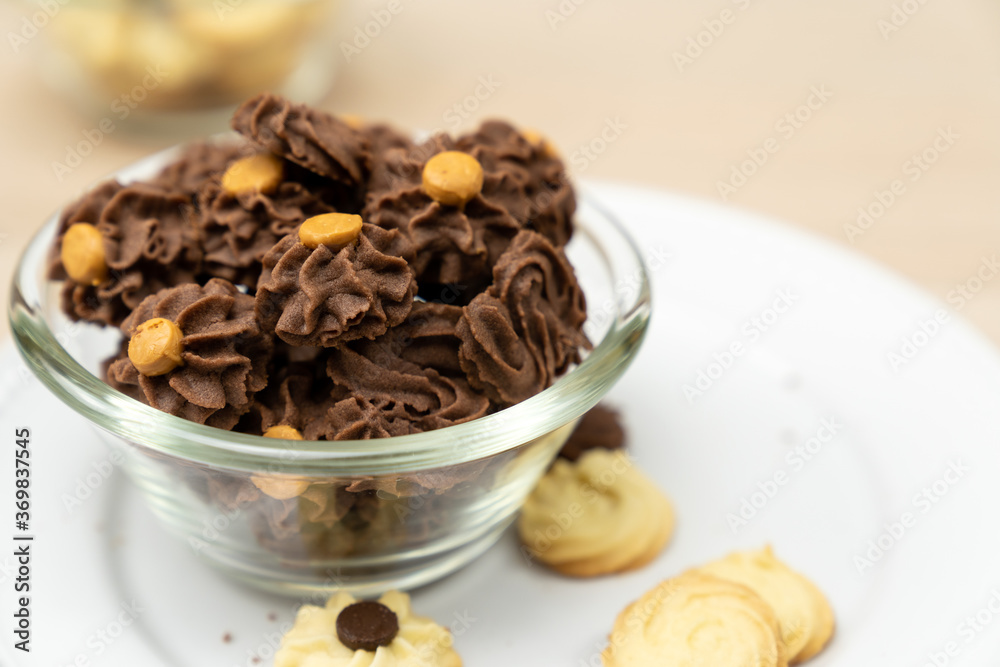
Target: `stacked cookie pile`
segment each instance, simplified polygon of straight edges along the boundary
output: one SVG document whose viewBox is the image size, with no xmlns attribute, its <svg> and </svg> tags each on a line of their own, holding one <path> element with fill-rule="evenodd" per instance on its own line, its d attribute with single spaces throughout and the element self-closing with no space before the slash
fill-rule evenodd
<svg viewBox="0 0 1000 667">
<path fill-rule="evenodd" d="M 124 337 L 120 353 L 106 364 L 108 384 L 147 405 L 198 423 L 289 440 L 367 439 L 427 431 L 475 419 L 539 393 L 578 360 L 584 347 L 585 298 L 562 249 L 571 236 L 575 199 L 560 159 L 544 140 L 500 122 L 486 122 L 477 131 L 455 138 L 439 135 L 419 145 L 388 126 L 353 123 L 267 94 L 242 104 L 232 120 L 242 142 L 196 144 L 149 181 L 101 184 L 63 212 L 53 256 L 52 277 L 65 281 L 61 302 L 70 318 L 119 327 Z"/>
<path fill-rule="evenodd" d="M 759 667 L 782 667 L 803 662 L 815 656 L 826 646 L 834 632 L 834 614 L 824 595 L 812 582 L 777 559 L 770 547 L 758 551 L 736 552 L 724 558 L 665 581 L 646 593 L 619 614 L 602 657 L 605 667 L 645 664 L 753 665 Z"/>
<path fill-rule="evenodd" d="M 753 665 L 757 667 L 783 667 L 811 659 L 827 645 L 834 631 L 834 613 L 822 592 L 807 578 L 788 567 L 767 547 L 758 551 L 738 552 L 662 582 L 623 610 L 618 616 L 601 659 L 606 667 L 661 664 L 682 665 Z M 626 434 L 615 411 L 600 404 L 586 414 L 561 451 L 560 456 L 528 497 L 518 522 L 523 555 L 569 577 L 590 577 L 634 571 L 652 562 L 670 540 L 676 519 L 670 502 L 625 452 Z"/>
</svg>

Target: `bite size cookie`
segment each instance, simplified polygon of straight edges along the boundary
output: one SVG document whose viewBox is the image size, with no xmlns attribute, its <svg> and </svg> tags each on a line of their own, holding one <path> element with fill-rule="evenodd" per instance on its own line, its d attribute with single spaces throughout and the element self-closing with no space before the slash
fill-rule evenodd
<svg viewBox="0 0 1000 667">
<path fill-rule="evenodd" d="M 108 367 L 107 380 L 112 387 L 159 410 L 196 422 L 230 430 L 250 408 L 253 396 L 267 385 L 267 368 L 273 349 L 272 337 L 261 330 L 254 316 L 252 297 L 239 292 L 235 286 L 220 279 L 212 279 L 203 287 L 193 283 L 165 289 L 146 298 L 122 324 L 121 330 L 129 340 L 126 352 Z"/>
<path fill-rule="evenodd" d="M 507 406 L 523 401 L 550 386 L 570 365 L 579 361 L 581 348 L 589 348 L 590 344 L 582 330 L 586 315 L 585 297 L 565 254 L 539 233 L 524 229 L 514 237 L 493 268 L 493 281 L 488 290 L 477 295 L 463 309 L 463 315 L 456 327 L 456 333 L 461 340 L 460 361 L 471 385 L 487 394 L 496 403 Z"/>
<path fill-rule="evenodd" d="M 55 277 L 67 276 L 62 295 L 63 310 L 73 319 L 118 326 L 145 297 L 171 285 L 192 281 L 199 270 L 202 254 L 195 222 L 195 215 L 188 196 L 147 184 L 140 183 L 125 185 L 110 181 L 89 192 L 67 210 L 62 217 L 56 246 L 57 254 L 50 272 Z"/>
<path fill-rule="evenodd" d="M 413 256 L 412 245 L 397 231 L 384 229 L 363 222 L 361 216 L 337 213 L 327 213 L 309 218 L 294 232 L 281 239 L 263 258 L 263 270 L 257 287 L 256 314 L 263 326 L 291 345 L 331 347 L 342 342 L 363 338 L 372 339 L 405 320 L 412 308 L 416 284 L 408 262 Z"/>
<path fill-rule="evenodd" d="M 462 315 L 462 307 L 440 303 L 415 301 L 410 314 L 405 321 L 388 332 L 391 337 L 389 344 L 401 359 L 425 369 L 432 369 L 442 375 L 465 378 L 459 359 L 459 349 L 462 341 L 456 335 L 456 326 Z"/>
<path fill-rule="evenodd" d="M 231 121 L 232 128 L 261 148 L 299 165 L 317 174 L 351 188 L 360 189 L 367 178 L 370 158 L 366 139 L 357 131 L 336 117 L 305 105 L 294 104 L 276 95 L 264 93 L 246 101 L 237 109 Z"/>
<path fill-rule="evenodd" d="M 325 361 L 288 361 L 279 341 L 268 375 L 268 386 L 255 395 L 251 409 L 241 420 L 235 429 L 240 432 L 257 435 L 263 435 L 276 429 L 286 428 L 293 429 L 299 436 L 285 439 L 319 440 L 321 436 L 323 416 L 333 403 L 330 395 L 333 385 L 325 373 Z M 273 434 L 269 437 L 281 437 Z"/>
<path fill-rule="evenodd" d="M 519 131 L 507 122 L 488 119 L 475 132 L 459 137 L 456 142 L 457 148 L 468 152 L 480 162 L 486 171 L 508 176 L 524 189 L 524 199 L 528 204 L 522 222 L 529 228 L 543 234 L 556 246 L 565 246 L 572 234 L 572 217 L 576 209 L 576 200 L 562 161 L 550 142 L 536 133 L 528 130 Z M 504 202 L 510 210 L 518 211 L 524 207 L 522 203 Z"/>
<path fill-rule="evenodd" d="M 674 516 L 670 502 L 622 451 L 595 449 L 585 453 L 577 462 L 559 459 L 539 482 L 524 505 L 518 524 L 519 535 L 530 556 L 566 575 L 581 577 L 597 576 L 637 569 L 649 563 L 665 546 L 673 532 Z"/>
<path fill-rule="evenodd" d="M 834 616 L 829 603 L 823 594 L 811 581 L 776 558 L 770 545 L 758 551 L 738 552 L 699 568 L 698 571 L 741 584 L 751 589 L 773 608 L 777 616 L 790 664 L 797 664 L 809 659 L 821 651 L 834 633 Z"/>
<path fill-rule="evenodd" d="M 327 373 L 347 398 L 336 404 L 334 411 L 345 405 L 371 410 L 372 414 L 365 420 L 372 426 L 384 422 L 389 435 L 404 434 L 393 432 L 400 427 L 411 433 L 427 431 L 473 420 L 486 415 L 492 409 L 489 400 L 482 394 L 473 390 L 464 377 L 444 375 L 431 367 L 423 367 L 404 358 L 398 351 L 399 342 L 393 331 L 373 341 L 362 340 L 338 346 L 330 352 Z M 352 407 L 340 418 L 327 420 L 331 425 L 358 421 L 363 413 Z M 328 439 L 345 439 L 341 432 L 328 434 Z"/>
<path fill-rule="evenodd" d="M 179 193 L 193 198 L 204 184 L 226 169 L 228 164 L 252 150 L 244 143 L 229 141 L 204 141 L 193 143 L 185 148 L 177 157 L 148 182 L 171 193 Z"/>
<path fill-rule="evenodd" d="M 270 153 L 258 152 L 233 161 L 224 171 L 207 180 L 198 193 L 199 222 L 205 254 L 203 270 L 210 275 L 255 288 L 262 269 L 262 258 L 281 238 L 291 233 L 309 217 L 337 210 L 338 194 L 332 186 L 324 187 L 309 172 Z"/>
<path fill-rule="evenodd" d="M 602 657 L 604 667 L 633 667 L 639 665 L 670 665 L 694 667 L 786 667 L 788 663 L 777 619 L 772 609 L 751 590 L 739 584 L 698 572 L 691 572 L 663 582 L 623 610 L 617 618 Z"/>
<path fill-rule="evenodd" d="M 384 228 L 401 230 L 412 242 L 416 251 L 413 267 L 420 284 L 459 285 L 464 288 L 488 280 L 491 268 L 523 225 L 527 206 L 523 187 L 507 174 L 485 171 L 482 165 L 468 153 L 454 149 L 454 141 L 444 135 L 437 135 L 418 147 L 389 149 L 382 157 L 371 179 L 363 212 L 365 219 Z"/>
<path fill-rule="evenodd" d="M 462 661 L 452 646 L 452 636 L 448 629 L 437 624 L 432 620 L 413 613 L 409 596 L 403 593 L 392 591 L 381 596 L 378 601 L 357 601 L 348 593 L 340 592 L 331 597 L 324 607 L 305 605 L 298 610 L 294 625 L 284 636 L 275 657 L 275 667 L 427 667 L 461 667 Z"/>
</svg>

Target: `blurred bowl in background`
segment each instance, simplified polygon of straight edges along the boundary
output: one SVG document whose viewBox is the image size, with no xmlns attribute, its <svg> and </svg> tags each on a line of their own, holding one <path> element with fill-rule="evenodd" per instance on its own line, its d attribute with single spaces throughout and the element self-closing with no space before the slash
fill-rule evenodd
<svg viewBox="0 0 1000 667">
<path fill-rule="evenodd" d="M 43 81 L 72 100 L 86 115 L 150 128 L 160 134 L 173 130 L 180 123 L 198 131 L 225 121 L 235 105 L 260 91 L 270 91 L 310 104 L 318 101 L 329 92 L 334 78 L 336 41 L 328 37 L 339 8 L 339 0 L 69 0 L 54 0 L 55 7 L 46 26 L 40 32 L 42 43 L 37 55 Z"/>
</svg>

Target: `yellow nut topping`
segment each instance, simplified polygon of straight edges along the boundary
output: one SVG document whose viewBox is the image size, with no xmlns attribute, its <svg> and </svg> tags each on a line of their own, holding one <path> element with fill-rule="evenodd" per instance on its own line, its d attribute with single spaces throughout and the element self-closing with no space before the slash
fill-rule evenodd
<svg viewBox="0 0 1000 667">
<path fill-rule="evenodd" d="M 341 114 L 339 117 L 341 121 L 351 129 L 358 130 L 364 126 L 364 120 L 360 115 L 352 114 Z"/>
<path fill-rule="evenodd" d="M 288 425 L 278 425 L 270 428 L 264 432 L 263 437 L 270 438 L 290 440 L 303 440 L 302 434 L 296 429 Z"/>
<path fill-rule="evenodd" d="M 74 223 L 66 232 L 63 238 L 61 250 L 61 257 L 62 263 L 67 273 L 72 280 L 80 284 L 96 286 L 106 280 L 108 275 L 108 269 L 105 258 L 102 235 L 95 226 L 87 223 Z"/>
<path fill-rule="evenodd" d="M 443 204 L 455 206 L 463 205 L 474 197 L 482 190 L 484 176 L 482 167 L 478 161 L 469 154 L 457 151 L 446 151 L 433 156 L 425 165 L 422 176 L 423 189 L 433 199 Z"/>
<path fill-rule="evenodd" d="M 549 140 L 534 129 L 526 128 L 521 130 L 521 135 L 531 144 L 535 147 L 541 150 L 544 155 L 551 158 L 558 158 L 558 153 L 555 148 Z"/>
<path fill-rule="evenodd" d="M 261 153 L 237 160 L 230 165 L 223 175 L 221 181 L 223 189 L 231 195 L 254 191 L 267 194 L 275 191 L 283 178 L 283 162 L 278 156 L 268 153 Z"/>
<path fill-rule="evenodd" d="M 128 345 L 128 356 L 137 370 L 144 376 L 151 377 L 163 375 L 183 364 L 181 359 L 183 334 L 177 324 L 165 318 L 154 318 L 139 324 Z"/>
<path fill-rule="evenodd" d="M 359 215 L 336 213 L 326 213 L 309 218 L 303 223 L 298 232 L 301 243 L 309 248 L 316 248 L 322 245 L 338 249 L 351 243 L 357 238 L 361 231 L 363 222 Z"/>
<path fill-rule="evenodd" d="M 251 477 L 251 482 L 263 493 L 277 500 L 287 500 L 301 496 L 309 486 L 309 482 L 305 480 L 275 475 L 261 476 L 255 475 Z"/>
<path fill-rule="evenodd" d="M 539 146 L 543 143 L 544 139 L 538 131 L 530 128 L 524 128 L 521 130 L 521 134 L 531 145 Z"/>
</svg>

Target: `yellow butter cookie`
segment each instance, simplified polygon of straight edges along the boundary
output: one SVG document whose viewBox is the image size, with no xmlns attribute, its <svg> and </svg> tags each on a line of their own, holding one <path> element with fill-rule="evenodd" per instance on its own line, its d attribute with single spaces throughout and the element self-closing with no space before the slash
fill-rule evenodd
<svg viewBox="0 0 1000 667">
<path fill-rule="evenodd" d="M 340 592 L 330 598 L 324 607 L 305 605 L 298 610 L 294 625 L 284 636 L 275 657 L 274 667 L 461 667 L 462 661 L 452 647 L 452 636 L 449 630 L 437 624 L 431 619 L 413 614 L 408 594 L 393 591 L 385 594 L 377 601 L 358 601 L 346 592 Z"/>
<path fill-rule="evenodd" d="M 518 526 L 520 537 L 528 555 L 567 575 L 581 577 L 595 576 L 636 569 L 650 562 L 664 547 L 672 535 L 675 517 L 670 502 L 623 452 L 595 449 L 587 452 L 575 462 L 558 460 L 537 485 L 523 507 Z"/>
<path fill-rule="evenodd" d="M 834 617 L 831 607 L 822 592 L 807 578 L 791 569 L 774 556 L 772 549 L 768 546 L 759 551 L 737 552 L 700 568 L 699 571 L 744 585 L 753 590 L 774 609 L 780 625 L 783 639 L 787 647 L 790 663 L 797 664 L 815 656 L 828 642 L 834 631 Z"/>
<path fill-rule="evenodd" d="M 619 613 L 602 658 L 605 667 L 632 667 L 640 665 L 669 665 L 673 667 L 786 667 L 788 663 L 777 620 L 772 609 L 751 590 L 739 584 L 698 572 L 690 572 L 665 581 Z"/>
</svg>

